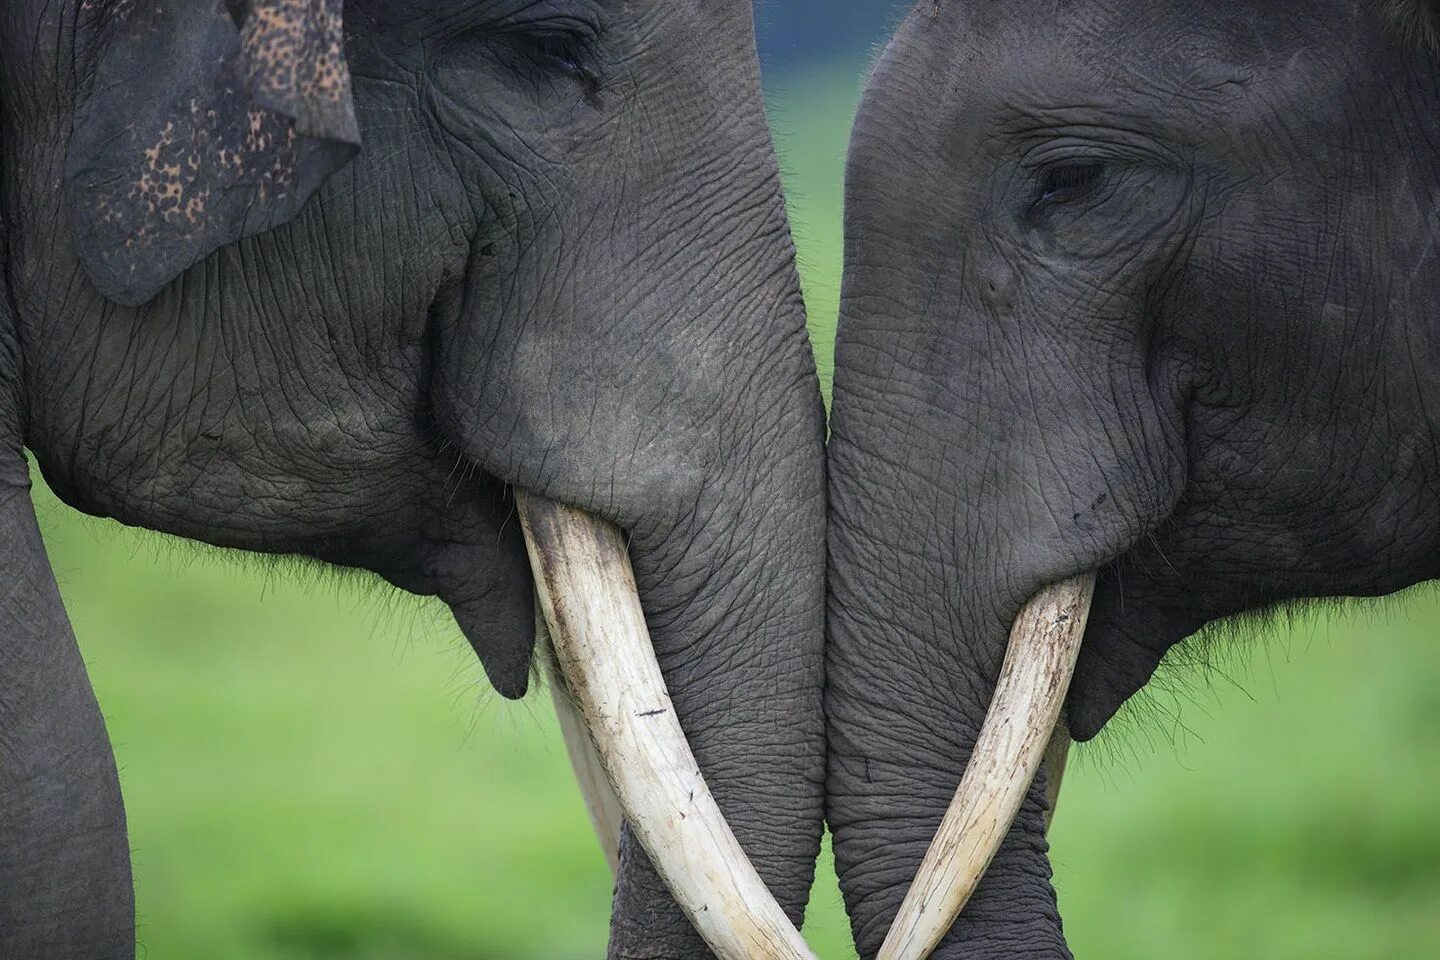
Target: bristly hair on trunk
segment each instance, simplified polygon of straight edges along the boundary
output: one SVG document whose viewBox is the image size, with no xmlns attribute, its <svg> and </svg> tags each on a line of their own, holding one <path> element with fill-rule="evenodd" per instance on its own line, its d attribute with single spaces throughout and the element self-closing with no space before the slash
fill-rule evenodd
<svg viewBox="0 0 1440 960">
<path fill-rule="evenodd" d="M 1403 44 L 1440 57 L 1440 0 L 1377 0 L 1381 15 L 1388 30 Z"/>
</svg>

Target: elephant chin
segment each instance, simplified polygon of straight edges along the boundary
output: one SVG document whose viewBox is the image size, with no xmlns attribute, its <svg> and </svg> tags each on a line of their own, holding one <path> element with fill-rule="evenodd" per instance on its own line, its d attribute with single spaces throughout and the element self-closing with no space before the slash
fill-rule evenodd
<svg viewBox="0 0 1440 960">
<path fill-rule="evenodd" d="M 678 720 L 650 640 L 621 529 L 586 512 L 517 490 L 516 501 L 538 598 L 559 669 L 626 820 L 668 888 L 700 935 L 721 960 L 756 958 L 814 960 L 803 939 L 757 873 L 716 804 Z"/>
<path fill-rule="evenodd" d="M 1013 823 L 1029 788 L 1047 754 L 1053 764 L 1049 796 L 1053 810 L 1069 734 L 1057 724 L 1078 659 L 1095 588 L 1095 573 L 1085 573 L 1043 588 L 1021 610 L 1014 622 L 1000 678 L 967 768 L 877 956 L 877 960 L 924 960 L 938 945 L 974 891 Z"/>
</svg>

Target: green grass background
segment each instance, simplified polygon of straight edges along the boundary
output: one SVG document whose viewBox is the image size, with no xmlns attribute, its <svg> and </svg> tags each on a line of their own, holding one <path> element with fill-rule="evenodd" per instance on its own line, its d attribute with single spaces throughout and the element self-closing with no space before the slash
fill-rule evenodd
<svg viewBox="0 0 1440 960">
<path fill-rule="evenodd" d="M 592 838 L 544 694 L 510 705 L 489 693 L 480 670 L 443 609 L 354 578 L 314 577 L 80 517 L 42 490 L 37 496 L 46 539 L 115 743 L 131 823 L 142 956 L 148 960 L 370 960 L 492 958 L 562 960 L 602 956 L 609 906 L 609 876 Z M 1212 671 L 1170 671 L 1168 688 L 1094 744 L 1078 749 L 1052 839 L 1058 889 L 1072 946 L 1081 958 L 1407 958 L 1440 955 L 1440 826 L 1436 822 L 1440 748 L 1440 603 L 1420 592 L 1371 612 L 1266 629 L 1247 659 L 1222 657 Z M 840 190 L 844 148 L 857 82 L 848 74 L 781 78 L 772 102 L 822 375 L 828 383 L 840 260 Z M 853 956 L 828 856 L 823 862 L 805 931 L 822 959 Z"/>
</svg>

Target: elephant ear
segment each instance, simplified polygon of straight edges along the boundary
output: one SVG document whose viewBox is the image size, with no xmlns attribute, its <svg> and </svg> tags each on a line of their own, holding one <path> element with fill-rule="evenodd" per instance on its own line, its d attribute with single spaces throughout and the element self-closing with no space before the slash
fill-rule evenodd
<svg viewBox="0 0 1440 960">
<path fill-rule="evenodd" d="M 75 248 L 90 279 L 106 297 L 129 307 L 146 302 L 175 277 L 222 246 L 288 222 L 324 180 L 357 153 L 359 140 L 343 46 L 340 0 L 84 0 L 77 26 L 77 54 L 85 64 L 66 165 L 66 201 Z"/>
</svg>

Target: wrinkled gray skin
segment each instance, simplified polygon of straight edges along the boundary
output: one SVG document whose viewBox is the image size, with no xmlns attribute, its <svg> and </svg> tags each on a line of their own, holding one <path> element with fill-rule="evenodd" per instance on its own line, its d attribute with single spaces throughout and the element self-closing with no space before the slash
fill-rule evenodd
<svg viewBox="0 0 1440 960">
<path fill-rule="evenodd" d="M 532 643 L 532 587 L 507 484 L 584 507 L 627 527 L 641 596 L 676 708 L 723 813 L 792 920 L 801 921 L 820 835 L 823 774 L 821 702 L 823 474 L 822 417 L 773 152 L 762 112 L 748 0 L 504 0 L 346 4 L 344 45 L 362 148 L 348 164 L 344 110 L 303 102 L 305 163 L 283 155 L 272 169 L 305 174 L 271 192 L 244 183 L 214 190 L 196 219 L 124 207 L 134 196 L 108 193 L 107 167 L 138 156 L 130 131 L 189 123 L 125 86 L 96 82 L 97 62 L 159 96 L 185 89 L 217 56 L 174 29 L 153 49 L 125 50 L 124 11 L 144 17 L 154 4 L 86 5 L 17 0 L 0 10 L 0 129 L 6 293 L 0 301 L 0 798 L 0 957 L 132 957 L 133 910 L 124 819 L 110 747 L 35 527 L 21 445 L 28 447 L 63 500 L 92 514 L 236 548 L 303 555 L 375 571 L 407 589 L 446 599 L 502 694 L 524 693 Z M 707 952 L 627 835 L 609 950 L 614 957 L 697 957 Z M 227 45 L 248 6 L 197 3 L 179 6 Z M 113 225 L 151 216 L 139 246 L 91 243 Z M 71 129 L 100 146 L 93 155 L 69 144 Z M 244 177 L 252 154 L 224 159 Z M 91 121 L 76 120 L 76 102 L 90 102 Z"/>
<path fill-rule="evenodd" d="M 1440 477 L 1435 430 L 1440 410 L 1440 270 L 1435 257 L 1440 176 L 1440 61 L 1369 2 L 1038 0 L 923 0 L 899 29 L 871 77 L 852 139 L 847 182 L 846 259 L 832 422 L 827 714 L 830 734 L 827 803 L 841 880 L 862 957 L 875 953 L 965 767 L 999 672 L 1009 626 L 1022 604 L 1044 583 L 1099 568 L 1097 597 L 1064 716 L 1077 739 L 1090 739 L 1147 680 L 1166 650 L 1212 619 L 1299 596 L 1382 594 L 1440 574 Z M 1067 957 L 1042 828 L 1042 772 L 986 878 L 935 956 L 968 959 Z"/>
</svg>

